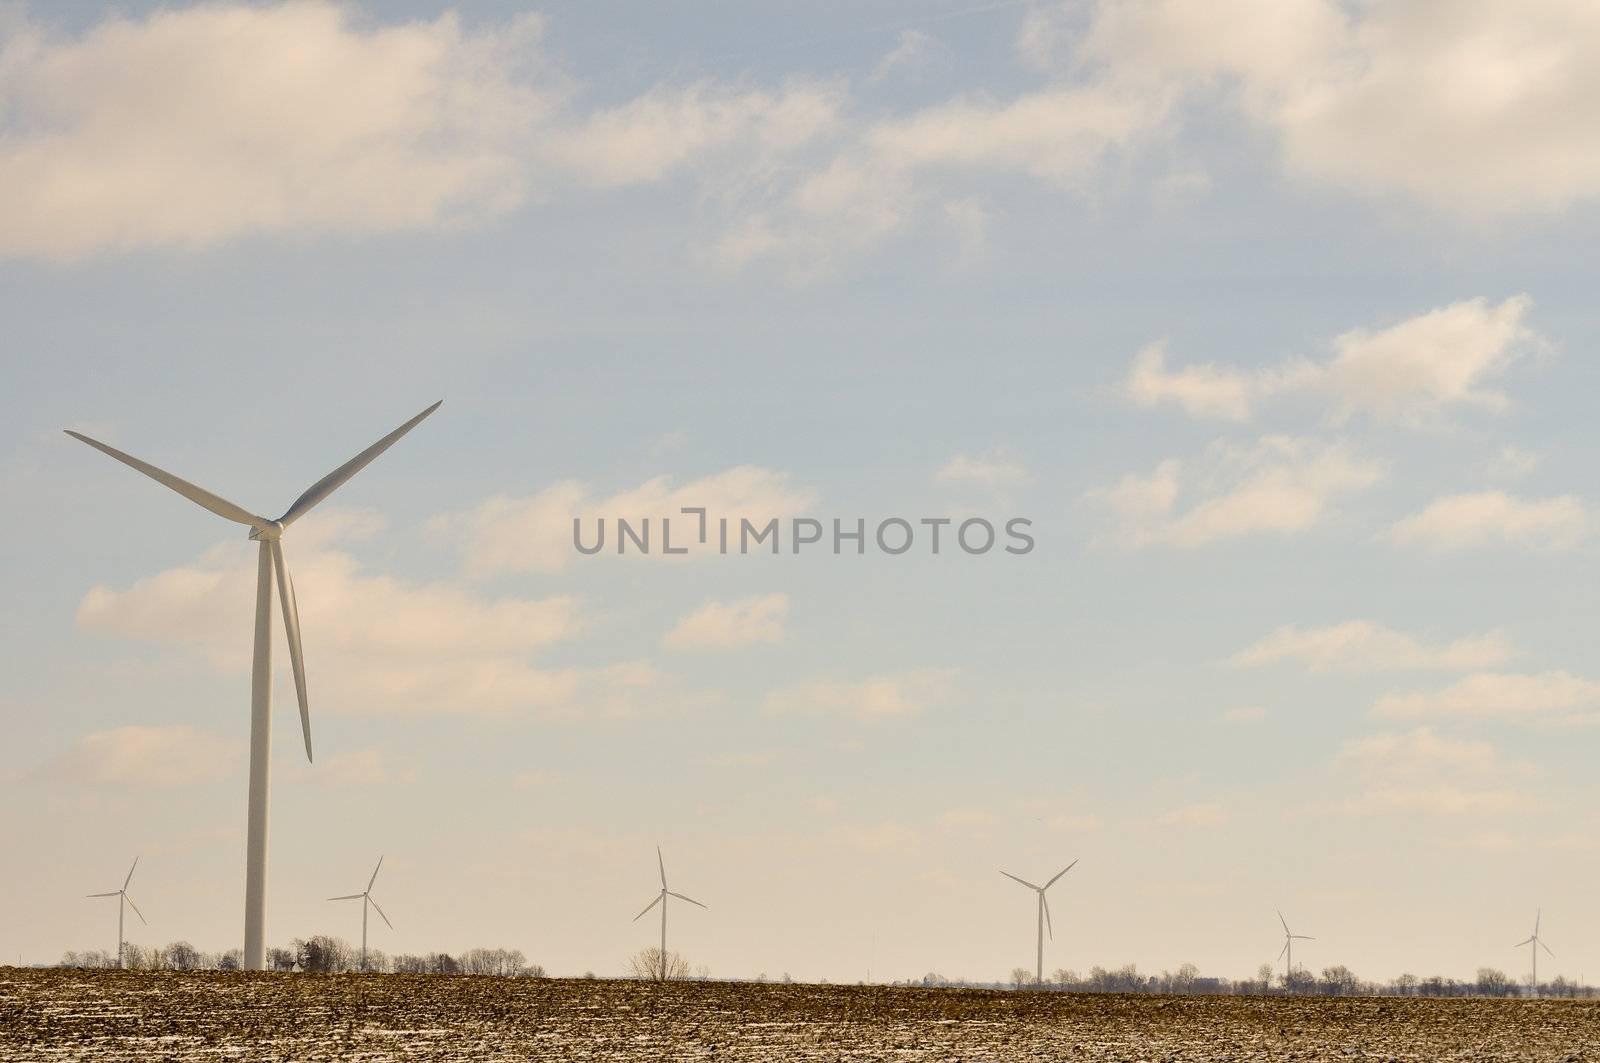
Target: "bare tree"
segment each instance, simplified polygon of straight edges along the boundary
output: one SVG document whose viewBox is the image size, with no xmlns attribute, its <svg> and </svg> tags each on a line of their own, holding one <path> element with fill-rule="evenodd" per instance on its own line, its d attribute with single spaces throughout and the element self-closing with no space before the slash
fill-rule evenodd
<svg viewBox="0 0 1600 1063">
<path fill-rule="evenodd" d="M 161 953 L 160 962 L 162 967 L 173 970 L 188 971 L 199 969 L 202 965 L 202 958 L 198 950 L 191 943 L 184 941 L 170 943 Z"/>
<path fill-rule="evenodd" d="M 628 965 L 631 976 L 639 979 L 660 981 L 673 980 L 683 980 L 689 977 L 689 963 L 681 954 L 674 952 L 664 952 L 658 947 L 648 947 L 629 958 Z"/>
<path fill-rule="evenodd" d="M 1034 980 L 1033 973 L 1022 967 L 1017 967 L 1012 969 L 1010 979 L 1013 988 L 1017 989 L 1021 989 L 1032 984 Z"/>
</svg>

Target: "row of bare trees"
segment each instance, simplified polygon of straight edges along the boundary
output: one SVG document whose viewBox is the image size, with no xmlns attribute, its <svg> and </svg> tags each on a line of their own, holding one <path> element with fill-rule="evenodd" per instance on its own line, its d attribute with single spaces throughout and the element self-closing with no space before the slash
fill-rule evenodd
<svg viewBox="0 0 1600 1063">
<path fill-rule="evenodd" d="M 1327 966 L 1319 974 L 1298 967 L 1287 975 L 1264 963 L 1254 979 L 1236 980 L 1203 975 L 1194 964 L 1184 964 L 1176 970 L 1146 976 L 1132 964 L 1112 970 L 1096 966 L 1083 975 L 1069 969 L 1058 969 L 1039 987 L 1031 970 L 1015 967 L 1006 983 L 1014 989 L 1042 989 L 1046 991 L 1196 995 L 1306 995 L 1329 996 L 1515 997 L 1529 994 L 1530 985 L 1494 968 L 1481 968 L 1473 980 L 1461 980 L 1439 976 L 1421 978 L 1407 973 L 1383 983 L 1362 979 L 1344 965 Z M 1590 998 L 1599 995 L 1594 988 L 1560 977 L 1539 984 L 1538 994 L 1545 997 Z M 987 985 L 930 973 L 912 983 L 927 987 Z"/>
<path fill-rule="evenodd" d="M 456 955 L 440 952 L 419 955 L 403 954 L 390 957 L 378 950 L 368 949 L 365 969 L 370 972 L 545 978 L 544 966 L 529 962 L 521 950 L 498 948 L 473 948 Z M 341 973 L 361 970 L 361 950 L 339 937 L 320 935 L 294 941 L 287 947 L 270 948 L 267 953 L 268 969 L 283 972 Z M 189 943 L 179 941 L 158 949 L 129 943 L 124 946 L 124 967 L 136 970 L 238 970 L 242 964 L 242 953 L 236 949 L 221 953 L 202 953 Z M 80 952 L 69 951 L 64 954 L 60 966 L 82 968 L 116 968 L 116 955 L 98 949 Z"/>
</svg>

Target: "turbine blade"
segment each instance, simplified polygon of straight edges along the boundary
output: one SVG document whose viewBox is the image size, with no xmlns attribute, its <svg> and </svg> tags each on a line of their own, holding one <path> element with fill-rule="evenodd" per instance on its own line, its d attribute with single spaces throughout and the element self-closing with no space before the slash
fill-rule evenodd
<svg viewBox="0 0 1600 1063">
<path fill-rule="evenodd" d="M 91 898 L 110 897 L 119 896 L 121 891 L 112 891 L 110 892 L 89 894 L 85 896 Z"/>
<path fill-rule="evenodd" d="M 140 919 L 142 924 L 148 925 L 147 921 L 131 898 L 124 893 L 124 898 Z"/>
<path fill-rule="evenodd" d="M 667 882 L 664 870 L 664 862 L 662 858 L 661 849 L 657 845 L 658 857 L 658 865 L 660 872 L 661 882 L 664 890 L 667 886 Z"/>
<path fill-rule="evenodd" d="M 1532 937 L 1537 938 L 1542 917 L 1542 908 L 1536 910 L 1536 922 Z"/>
<path fill-rule="evenodd" d="M 313 760 L 306 678 L 296 598 L 284 556 L 281 540 L 268 540 L 279 589 L 279 594 L 299 708 L 305 749 L 309 763 Z"/>
<path fill-rule="evenodd" d="M 1286 934 L 1290 934 L 1291 932 L 1285 919 L 1280 909 L 1277 912 Z"/>
<path fill-rule="evenodd" d="M 668 891 L 669 895 L 676 898 L 704 908 L 708 908 L 708 906 L 687 896 L 674 892 Z"/>
<path fill-rule="evenodd" d="M 267 524 L 266 520 L 227 500 L 159 468 L 75 431 L 65 430 L 67 434 L 130 466 L 212 512 L 227 519 L 248 526 L 257 527 Z"/>
<path fill-rule="evenodd" d="M 663 902 L 663 895 L 657 895 L 657 897 L 644 909 L 637 915 L 633 921 L 636 921 L 655 907 L 658 904 Z"/>
<path fill-rule="evenodd" d="M 1299 935 L 1291 935 L 1292 938 L 1296 940 L 1315 940 L 1315 936 Z"/>
<path fill-rule="evenodd" d="M 369 897 L 368 899 L 374 908 L 383 919 L 392 931 L 394 929 L 393 925 L 376 901 Z"/>
<path fill-rule="evenodd" d="M 330 901 L 338 901 L 350 899 L 362 899 L 366 894 L 358 893 L 359 894 L 345 895 L 327 898 Z"/>
<path fill-rule="evenodd" d="M 294 522 L 336 490 L 434 411 L 443 403 L 439 400 L 318 481 L 304 492 L 278 520 L 286 527 Z"/>
<path fill-rule="evenodd" d="M 1047 930 L 1052 941 L 1053 941 L 1053 924 L 1047 898 L 1041 890 L 1040 896 L 1045 918 Z"/>
<path fill-rule="evenodd" d="M 1043 888 L 1047 890 L 1051 886 L 1075 866 L 1078 861 L 1076 859 L 1055 876 L 1047 882 Z"/>
<path fill-rule="evenodd" d="M 999 873 L 1010 879 L 1031 889 L 1037 890 L 1041 888 L 1034 884 L 1002 870 Z"/>
<path fill-rule="evenodd" d="M 123 890 L 125 891 L 130 883 L 139 860 L 137 855 L 125 879 Z"/>
<path fill-rule="evenodd" d="M 1285 945 L 1278 955 L 1278 959 L 1282 959 L 1287 952 L 1289 948 L 1289 943 L 1286 939 Z"/>
<path fill-rule="evenodd" d="M 1538 941 L 1539 947 L 1543 948 L 1546 952 L 1548 954 L 1553 958 L 1554 954 L 1542 941 Z"/>
<path fill-rule="evenodd" d="M 383 856 L 380 854 L 380 858 L 369 880 L 367 891 L 370 892 L 383 862 Z"/>
<path fill-rule="evenodd" d="M 1535 939 L 1531 937 L 1515 944 L 1512 948 L 1517 948 L 1534 943 Z"/>
</svg>

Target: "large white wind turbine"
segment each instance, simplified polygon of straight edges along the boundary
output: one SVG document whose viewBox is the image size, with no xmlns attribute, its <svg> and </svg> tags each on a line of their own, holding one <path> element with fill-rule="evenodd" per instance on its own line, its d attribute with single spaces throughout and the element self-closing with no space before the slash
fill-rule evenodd
<svg viewBox="0 0 1600 1063">
<path fill-rule="evenodd" d="M 1285 935 L 1284 949 L 1280 951 L 1280 959 L 1285 959 L 1285 991 L 1292 991 L 1292 983 L 1290 977 L 1292 970 L 1292 941 L 1297 940 L 1316 940 L 1310 936 L 1293 934 L 1279 909 L 1278 913 Z"/>
<path fill-rule="evenodd" d="M 1037 895 L 1037 913 L 1038 927 L 1036 965 L 1036 985 L 1042 985 L 1042 959 L 1045 935 L 1047 927 L 1053 941 L 1053 924 L 1051 920 L 1046 895 L 1046 891 L 1071 869 L 1079 861 L 1075 860 L 1053 877 L 1043 886 L 1036 885 L 1002 870 L 1000 874 L 1035 891 Z"/>
<path fill-rule="evenodd" d="M 1541 941 L 1539 929 L 1542 916 L 1542 908 L 1536 911 L 1536 920 L 1531 937 L 1513 947 L 1519 947 L 1526 945 L 1530 947 L 1532 966 L 1531 978 L 1532 994 L 1536 998 L 1539 994 L 1539 984 L 1537 974 L 1537 965 L 1538 949 L 1543 948 L 1553 959 L 1553 952 Z"/>
<path fill-rule="evenodd" d="M 261 971 L 265 966 L 264 928 L 270 737 L 272 596 L 275 582 L 282 609 L 307 756 L 312 757 L 306 680 L 294 587 L 285 562 L 281 539 L 288 527 L 341 486 L 437 408 L 438 401 L 312 485 L 276 520 L 265 518 L 167 472 L 70 429 L 68 434 L 145 474 L 215 514 L 250 528 L 249 539 L 259 541 L 252 677 L 250 759 L 245 900 L 244 969 Z"/>
<path fill-rule="evenodd" d="M 657 897 L 635 917 L 635 923 L 657 905 L 661 905 L 661 932 L 660 977 L 663 981 L 667 979 L 670 969 L 666 947 L 666 922 L 667 898 L 672 897 L 705 908 L 709 907 L 700 902 L 681 894 L 669 890 L 660 848 L 658 847 L 658 868 L 660 872 L 661 888 Z"/>
<path fill-rule="evenodd" d="M 117 897 L 119 901 L 117 965 L 120 970 L 124 965 L 124 906 L 132 907 L 143 924 L 148 925 L 142 914 L 132 900 L 127 891 L 139 859 L 137 856 L 125 878 L 123 887 L 118 890 L 87 895 L 92 898 Z"/>
<path fill-rule="evenodd" d="M 367 967 L 368 906 L 376 910 L 392 931 L 394 927 L 375 899 L 371 897 L 371 891 L 383 861 L 382 855 L 374 869 L 365 890 L 360 893 L 329 898 L 332 901 L 359 899 L 363 900 L 363 908 L 360 970 L 365 971 Z"/>
</svg>

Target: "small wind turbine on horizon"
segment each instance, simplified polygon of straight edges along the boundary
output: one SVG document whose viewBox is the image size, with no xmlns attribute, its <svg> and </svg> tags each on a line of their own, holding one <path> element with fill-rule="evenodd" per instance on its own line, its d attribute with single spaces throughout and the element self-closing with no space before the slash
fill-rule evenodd
<svg viewBox="0 0 1600 1063">
<path fill-rule="evenodd" d="M 368 914 L 368 906 L 374 908 L 390 929 L 395 929 L 371 894 L 372 889 L 383 861 L 381 854 L 379 860 L 373 871 L 366 889 L 359 893 L 328 898 L 331 902 L 354 899 L 361 899 L 363 903 L 361 950 L 360 968 L 363 972 L 367 970 Z"/>
<path fill-rule="evenodd" d="M 1042 959 L 1045 935 L 1047 928 L 1053 941 L 1053 926 L 1045 892 L 1078 863 L 1076 859 L 1053 877 L 1044 886 L 1039 886 L 1003 870 L 999 872 L 1006 877 L 1035 891 L 1037 895 L 1037 914 L 1038 926 L 1036 964 L 1036 985 L 1042 985 Z"/>
<path fill-rule="evenodd" d="M 1540 936 L 1540 924 L 1542 917 L 1542 908 L 1536 911 L 1536 919 L 1532 934 L 1526 939 L 1512 947 L 1517 948 L 1527 944 L 1530 948 L 1532 964 L 1531 983 L 1532 996 L 1539 997 L 1539 985 L 1537 973 L 1537 964 L 1538 950 L 1543 947 L 1546 953 L 1553 958 L 1553 952 L 1545 945 Z"/>
<path fill-rule="evenodd" d="M 1280 909 L 1277 913 L 1284 930 L 1285 938 L 1284 948 L 1280 953 L 1280 959 L 1285 959 L 1285 987 L 1286 991 L 1292 992 L 1292 983 L 1291 978 L 1292 968 L 1292 941 L 1297 940 L 1316 940 L 1311 936 L 1293 934 Z"/>
<path fill-rule="evenodd" d="M 661 881 L 661 888 L 657 897 L 634 918 L 635 923 L 657 905 L 661 905 L 660 981 L 667 980 L 670 970 L 666 945 L 667 898 L 672 897 L 708 909 L 707 905 L 681 894 L 669 890 L 664 868 L 664 862 L 658 845 L 658 865 Z"/>
<path fill-rule="evenodd" d="M 308 762 L 312 759 L 308 698 L 295 591 L 285 560 L 281 540 L 288 527 L 315 507 L 438 408 L 439 400 L 309 487 L 278 519 L 268 519 L 163 470 L 71 429 L 66 433 L 133 468 L 215 514 L 250 528 L 248 539 L 259 542 L 251 686 L 251 722 L 243 965 L 246 970 L 265 970 L 265 909 L 271 719 L 271 635 L 273 590 L 276 585 L 282 611 Z"/>
<path fill-rule="evenodd" d="M 117 897 L 119 902 L 117 965 L 120 970 L 124 965 L 124 905 L 133 908 L 143 924 L 148 925 L 147 921 L 132 900 L 127 891 L 139 859 L 136 857 L 120 890 L 86 895 L 91 898 Z"/>
</svg>

